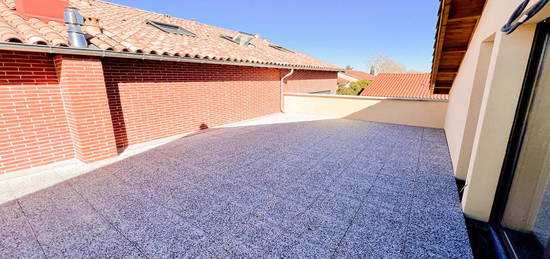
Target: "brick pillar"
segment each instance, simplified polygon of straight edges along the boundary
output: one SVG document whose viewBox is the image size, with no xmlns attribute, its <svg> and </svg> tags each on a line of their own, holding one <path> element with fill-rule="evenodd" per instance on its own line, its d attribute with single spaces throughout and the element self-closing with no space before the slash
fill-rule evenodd
<svg viewBox="0 0 550 259">
<path fill-rule="evenodd" d="M 75 153 L 75 156 L 83 162 L 91 162 L 118 155 L 117 151 L 112 121 L 110 113 L 101 60 L 99 58 L 89 57 L 59 55 L 54 58 L 60 86 Z"/>
</svg>

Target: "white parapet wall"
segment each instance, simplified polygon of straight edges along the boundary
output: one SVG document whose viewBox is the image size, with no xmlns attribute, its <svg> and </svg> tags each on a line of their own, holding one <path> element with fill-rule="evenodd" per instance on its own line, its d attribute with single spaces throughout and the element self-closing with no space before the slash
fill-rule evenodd
<svg viewBox="0 0 550 259">
<path fill-rule="evenodd" d="M 289 93 L 284 93 L 284 102 L 285 112 L 291 113 L 317 115 L 326 116 L 336 118 L 343 118 L 370 121 L 415 126 L 437 128 L 443 128 L 447 109 L 447 100 L 418 99 L 398 98 L 364 97 L 360 96 L 328 95 Z"/>
</svg>

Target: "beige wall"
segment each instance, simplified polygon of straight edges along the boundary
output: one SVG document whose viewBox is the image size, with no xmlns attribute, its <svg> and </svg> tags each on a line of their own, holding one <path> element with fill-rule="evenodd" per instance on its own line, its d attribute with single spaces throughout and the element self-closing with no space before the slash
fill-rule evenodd
<svg viewBox="0 0 550 259">
<path fill-rule="evenodd" d="M 541 16 L 520 27 L 517 31 L 510 35 L 505 35 L 499 30 L 522 0 L 501 1 L 497 0 L 488 0 L 482 16 L 456 78 L 451 92 L 444 126 L 447 136 L 455 173 L 458 178 L 466 178 L 466 187 L 462 204 L 465 213 L 470 217 L 486 221 L 489 217 L 512 124 L 519 94 L 526 68 L 535 29 L 535 23 L 541 21 Z M 479 59 L 487 58 L 487 44 L 490 44 L 488 62 Z M 548 13 L 549 5 L 542 12 Z"/>
<path fill-rule="evenodd" d="M 447 103 L 440 101 L 423 101 L 401 100 L 379 99 L 355 96 L 317 95 L 297 94 L 285 93 L 284 98 L 285 112 L 318 115 L 340 118 L 344 118 L 371 121 L 397 124 L 426 127 L 439 128 L 443 128 L 445 118 Z"/>
</svg>

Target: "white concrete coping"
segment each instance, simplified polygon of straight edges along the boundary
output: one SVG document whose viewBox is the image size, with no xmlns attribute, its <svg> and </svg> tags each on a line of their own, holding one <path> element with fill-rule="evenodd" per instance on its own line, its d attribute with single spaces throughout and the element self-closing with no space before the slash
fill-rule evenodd
<svg viewBox="0 0 550 259">
<path fill-rule="evenodd" d="M 345 95 L 323 94 L 313 94 L 297 93 L 285 92 L 284 95 L 289 96 L 293 96 L 316 97 L 331 98 L 350 99 L 354 99 L 377 100 L 386 100 L 409 101 L 419 101 L 442 102 L 448 102 L 448 100 L 446 99 L 442 99 L 420 98 L 416 98 L 394 97 L 388 97 L 366 96 L 357 96 Z"/>
</svg>

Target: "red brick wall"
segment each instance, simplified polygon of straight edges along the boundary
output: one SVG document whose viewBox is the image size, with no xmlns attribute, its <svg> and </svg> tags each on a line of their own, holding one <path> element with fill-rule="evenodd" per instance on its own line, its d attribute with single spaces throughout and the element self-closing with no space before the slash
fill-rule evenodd
<svg viewBox="0 0 550 259">
<path fill-rule="evenodd" d="M 300 93 L 311 93 L 325 91 L 330 90 L 331 94 L 335 94 L 337 89 L 337 72 L 319 71 L 315 71 L 297 70 L 293 75 L 288 78 L 286 84 L 285 88 L 285 92 Z"/>
<path fill-rule="evenodd" d="M 280 99 L 279 80 L 288 70 L 205 64 L 168 62 L 58 55 L 54 57 L 37 53 L 0 51 L 0 173 L 19 170 L 77 157 L 82 161 L 89 162 L 117 155 L 117 148 L 183 133 L 197 131 L 204 125 L 211 127 L 280 112 Z M 336 87 L 336 72 L 297 71 L 287 82 L 287 91 L 310 92 L 328 90 L 334 91 Z"/>
<path fill-rule="evenodd" d="M 272 69 L 221 65 L 116 59 L 109 58 L 103 60 L 103 65 L 116 138 L 118 147 L 139 143 L 183 133 L 197 131 L 203 123 L 209 127 L 235 122 L 269 114 L 280 112 L 280 101 L 279 86 L 280 70 Z"/>
<path fill-rule="evenodd" d="M 5 172 L 18 170 L 73 158 L 73 148 L 70 136 L 54 64 L 52 58 L 45 54 L 18 52 L 0 51 L 0 174 Z"/>
<path fill-rule="evenodd" d="M 76 157 L 82 161 L 87 162 L 91 162 L 118 155 L 115 142 L 115 138 L 103 72 L 102 63 L 100 58 L 92 57 L 57 55 L 54 59 L 56 66 L 61 92 L 64 102 L 65 110 L 71 136 Z"/>
</svg>

